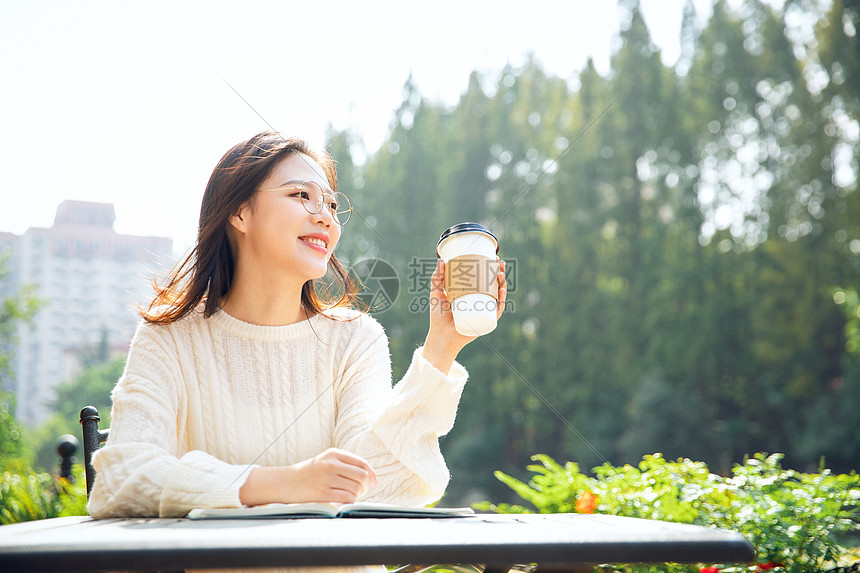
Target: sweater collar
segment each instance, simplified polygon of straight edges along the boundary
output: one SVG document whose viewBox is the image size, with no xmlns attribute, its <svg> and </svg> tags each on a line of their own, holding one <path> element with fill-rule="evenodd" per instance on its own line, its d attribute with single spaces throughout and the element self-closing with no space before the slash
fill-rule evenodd
<svg viewBox="0 0 860 573">
<path fill-rule="evenodd" d="M 236 318 L 220 309 L 208 319 L 223 330 L 240 337 L 254 340 L 278 342 L 283 341 L 301 340 L 318 332 L 320 322 L 323 318 L 321 313 L 296 323 L 279 326 L 265 326 L 249 323 Z"/>
</svg>

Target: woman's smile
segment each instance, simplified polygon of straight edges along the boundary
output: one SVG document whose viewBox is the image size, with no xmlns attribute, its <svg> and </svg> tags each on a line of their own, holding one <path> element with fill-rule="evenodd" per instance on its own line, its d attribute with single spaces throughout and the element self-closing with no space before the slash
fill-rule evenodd
<svg viewBox="0 0 860 573">
<path fill-rule="evenodd" d="M 327 253 L 327 241 L 319 237 L 314 235 L 307 236 L 301 237 L 300 236 L 300 240 L 308 246 L 313 249 L 324 254 Z"/>
</svg>

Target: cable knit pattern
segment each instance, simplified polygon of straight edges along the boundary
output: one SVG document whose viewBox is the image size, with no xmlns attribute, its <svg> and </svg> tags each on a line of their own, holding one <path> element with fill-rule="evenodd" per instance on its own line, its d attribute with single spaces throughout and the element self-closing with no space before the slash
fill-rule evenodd
<svg viewBox="0 0 860 573">
<path fill-rule="evenodd" d="M 333 309 L 322 315 L 292 325 L 271 327 L 248 324 L 220 311 L 207 320 L 197 311 L 168 327 L 142 323 L 135 334 L 124 373 L 113 391 L 112 427 L 108 442 L 92 459 L 97 475 L 87 509 L 95 517 L 158 516 L 179 518 L 195 507 L 240 507 L 239 491 L 252 467 L 259 465 L 290 465 L 312 457 L 330 447 L 338 447 L 366 458 L 377 473 L 381 484 L 363 500 L 423 506 L 440 498 L 450 478 L 436 439 L 450 430 L 468 373 L 456 362 L 447 376 L 436 369 L 416 350 L 406 376 L 392 389 L 388 340 L 381 325 L 370 316 L 346 309 Z"/>
<path fill-rule="evenodd" d="M 193 507 L 240 507 L 239 490 L 254 465 L 290 465 L 309 458 L 330 447 L 342 448 L 366 458 L 378 473 L 381 485 L 366 496 L 367 500 L 424 506 L 440 497 L 450 479 L 436 439 L 450 430 L 468 373 L 456 362 L 447 376 L 437 370 L 416 350 L 406 376 L 392 389 L 388 341 L 380 324 L 370 316 L 345 309 L 327 311 L 334 320 L 320 315 L 296 324 L 274 327 L 247 324 L 221 311 L 206 320 L 198 311 L 167 327 L 141 323 L 132 343 L 127 366 L 113 393 L 112 429 L 107 443 L 92 460 L 97 474 L 88 508 L 93 517 L 136 516 L 182 517 Z"/>
</svg>

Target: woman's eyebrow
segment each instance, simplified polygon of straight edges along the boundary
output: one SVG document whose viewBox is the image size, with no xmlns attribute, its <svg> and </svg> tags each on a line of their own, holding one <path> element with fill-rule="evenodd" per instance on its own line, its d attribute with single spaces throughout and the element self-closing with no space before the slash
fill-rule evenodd
<svg viewBox="0 0 860 573">
<path fill-rule="evenodd" d="M 278 189 L 286 187 L 292 185 L 300 185 L 305 181 L 301 180 L 291 180 L 281 184 L 280 186 L 276 187 Z"/>
<path fill-rule="evenodd" d="M 291 180 L 282 184 L 275 189 L 281 189 L 286 187 L 290 185 L 300 185 L 306 181 L 310 181 L 312 180 Z M 317 182 L 313 181 L 315 183 L 321 187 L 325 193 L 332 194 L 332 190 L 326 181 L 325 188 Z"/>
</svg>

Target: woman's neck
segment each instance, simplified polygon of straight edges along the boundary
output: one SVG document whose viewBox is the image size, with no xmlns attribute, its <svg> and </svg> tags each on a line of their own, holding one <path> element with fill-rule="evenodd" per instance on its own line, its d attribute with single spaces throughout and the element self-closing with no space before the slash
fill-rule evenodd
<svg viewBox="0 0 860 573">
<path fill-rule="evenodd" d="M 242 321 L 261 326 L 279 326 L 297 323 L 311 316 L 301 303 L 301 296 L 302 284 L 290 283 L 273 286 L 269 281 L 259 281 L 242 277 L 237 273 L 231 285 L 227 295 L 222 302 L 221 308 L 230 315 Z"/>
</svg>

